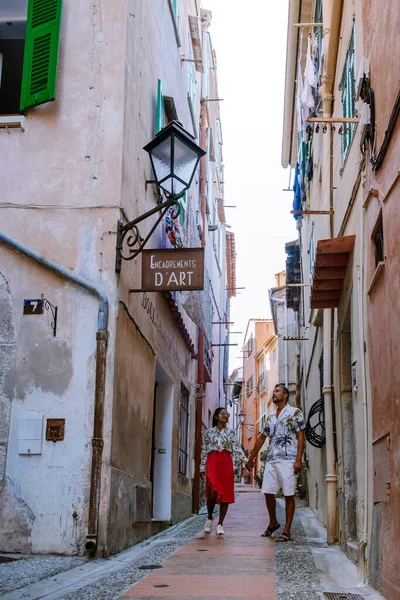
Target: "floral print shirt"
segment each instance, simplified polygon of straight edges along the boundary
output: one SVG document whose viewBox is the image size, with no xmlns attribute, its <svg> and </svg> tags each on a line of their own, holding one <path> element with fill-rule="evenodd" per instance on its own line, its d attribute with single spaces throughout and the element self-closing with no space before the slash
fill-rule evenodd
<svg viewBox="0 0 400 600">
<path fill-rule="evenodd" d="M 269 438 L 269 447 L 266 462 L 290 461 L 295 462 L 298 448 L 297 433 L 305 429 L 305 423 L 303 415 L 300 409 L 287 404 L 281 412 L 277 419 L 276 412 L 270 414 L 267 419 L 261 434 Z"/>
<path fill-rule="evenodd" d="M 214 451 L 220 452 L 227 450 L 232 456 L 233 462 L 235 467 L 238 467 L 247 462 L 247 459 L 238 441 L 235 432 L 231 429 L 226 427 L 219 431 L 217 427 L 213 427 L 204 431 L 201 456 L 200 471 L 204 473 L 208 454 Z"/>
</svg>

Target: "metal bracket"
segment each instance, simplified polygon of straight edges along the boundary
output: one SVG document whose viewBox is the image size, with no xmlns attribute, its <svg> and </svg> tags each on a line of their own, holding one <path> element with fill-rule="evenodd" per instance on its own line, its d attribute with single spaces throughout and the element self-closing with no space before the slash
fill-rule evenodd
<svg viewBox="0 0 400 600">
<path fill-rule="evenodd" d="M 172 196 L 167 200 L 149 211 L 124 225 L 121 221 L 118 221 L 117 226 L 116 260 L 115 271 L 120 274 L 121 269 L 121 261 L 124 260 L 130 261 L 137 257 L 142 251 L 160 222 L 170 207 L 176 205 L 175 218 L 180 215 L 181 205 L 177 202 L 184 196 L 184 191 L 182 193 Z M 161 213 L 146 237 L 142 238 L 136 225 L 157 213 Z M 129 251 L 128 255 L 123 255 L 123 245 L 126 236 L 128 236 L 126 241 Z"/>
<path fill-rule="evenodd" d="M 52 330 L 53 330 L 53 334 L 54 338 L 56 335 L 57 325 L 57 321 L 58 307 L 53 305 L 45 298 L 43 293 L 42 292 L 41 297 L 41 298 L 44 302 L 44 306 L 47 311 L 51 310 L 53 320 L 50 325 Z"/>
</svg>

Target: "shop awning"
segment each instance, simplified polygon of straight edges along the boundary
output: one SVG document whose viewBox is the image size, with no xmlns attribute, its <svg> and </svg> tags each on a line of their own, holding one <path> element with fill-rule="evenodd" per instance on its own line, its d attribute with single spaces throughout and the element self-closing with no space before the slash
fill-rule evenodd
<svg viewBox="0 0 400 600">
<path fill-rule="evenodd" d="M 311 292 L 311 308 L 315 309 L 330 308 L 338 308 L 342 294 L 344 281 L 351 253 L 353 251 L 356 235 L 342 237 L 327 239 L 318 241 L 317 246 L 313 274 L 313 278 Z"/>
</svg>

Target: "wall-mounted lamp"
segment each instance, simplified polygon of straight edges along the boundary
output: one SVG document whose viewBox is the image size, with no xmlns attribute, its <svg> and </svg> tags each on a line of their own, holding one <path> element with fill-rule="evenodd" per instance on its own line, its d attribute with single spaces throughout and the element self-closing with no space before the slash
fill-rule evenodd
<svg viewBox="0 0 400 600">
<path fill-rule="evenodd" d="M 239 412 L 237 416 L 238 418 L 239 424 L 242 425 L 244 424 L 246 417 L 246 413 L 242 411 L 240 412 Z"/>
<path fill-rule="evenodd" d="M 184 194 L 191 184 L 200 159 L 207 153 L 194 142 L 194 137 L 185 130 L 179 122 L 172 121 L 156 135 L 154 139 L 143 148 L 149 154 L 154 174 L 156 185 L 164 191 L 168 199 L 151 210 L 124 225 L 122 222 L 118 222 L 117 233 L 117 241 L 116 272 L 120 273 L 122 260 L 132 260 L 141 252 L 169 208 L 177 204 L 176 216 L 179 216 L 180 208 L 178 201 Z M 137 224 L 157 213 L 161 214 L 144 240 L 140 235 Z M 123 255 L 123 244 L 127 235 L 128 254 Z"/>
</svg>

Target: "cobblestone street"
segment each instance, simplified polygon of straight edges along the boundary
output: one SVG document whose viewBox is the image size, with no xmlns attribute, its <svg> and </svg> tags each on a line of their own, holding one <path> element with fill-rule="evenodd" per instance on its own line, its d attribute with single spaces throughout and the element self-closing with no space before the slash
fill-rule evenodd
<svg viewBox="0 0 400 600">
<path fill-rule="evenodd" d="M 225 536 L 216 536 L 215 531 L 210 534 L 202 533 L 205 516 L 196 516 L 173 528 L 108 560 L 100 559 L 92 561 L 76 557 L 28 557 L 0 565 L 2 600 L 53 600 L 61 598 L 65 600 L 114 600 L 126 598 L 145 600 L 173 598 L 179 600 L 194 598 L 201 600 L 237 599 L 264 600 L 324 600 L 323 592 L 351 593 L 370 600 L 380 600 L 380 595 L 363 585 L 357 578 L 355 567 L 336 546 L 328 547 L 325 542 L 325 530 L 308 508 L 297 508 L 291 542 L 276 545 L 273 540 L 259 537 L 268 523 L 262 494 L 249 486 L 238 486 L 237 502 L 230 509 L 225 524 Z M 284 520 L 284 502 L 278 500 L 278 517 L 281 524 Z"/>
</svg>

